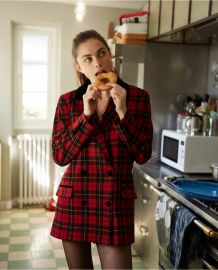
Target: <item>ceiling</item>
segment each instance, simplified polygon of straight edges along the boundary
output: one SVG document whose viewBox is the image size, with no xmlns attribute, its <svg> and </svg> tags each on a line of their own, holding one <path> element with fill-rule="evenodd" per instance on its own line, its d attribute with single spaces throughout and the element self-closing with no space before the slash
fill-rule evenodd
<svg viewBox="0 0 218 270">
<path fill-rule="evenodd" d="M 40 0 L 27 0 L 25 1 L 45 2 L 61 3 L 68 4 L 74 4 L 74 5 L 79 2 L 84 2 L 86 5 L 104 7 L 112 7 L 116 8 L 129 9 L 140 10 L 145 6 L 148 1 L 148 0 L 106 0 L 94 0 L 96 1 L 88 0 Z"/>
</svg>

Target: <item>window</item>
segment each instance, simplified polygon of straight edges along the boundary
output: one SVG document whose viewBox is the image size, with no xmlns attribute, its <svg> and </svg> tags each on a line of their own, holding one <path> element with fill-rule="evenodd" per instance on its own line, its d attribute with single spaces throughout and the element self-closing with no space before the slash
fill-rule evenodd
<svg viewBox="0 0 218 270">
<path fill-rule="evenodd" d="M 57 90 L 55 88 L 57 85 L 57 77 L 56 73 L 57 61 L 56 30 L 55 28 L 39 27 L 16 24 L 15 27 L 15 41 L 14 45 L 15 53 L 14 87 L 15 93 L 14 112 L 15 128 L 20 129 L 50 129 L 52 125 L 54 106 L 55 106 L 54 102 Z"/>
</svg>

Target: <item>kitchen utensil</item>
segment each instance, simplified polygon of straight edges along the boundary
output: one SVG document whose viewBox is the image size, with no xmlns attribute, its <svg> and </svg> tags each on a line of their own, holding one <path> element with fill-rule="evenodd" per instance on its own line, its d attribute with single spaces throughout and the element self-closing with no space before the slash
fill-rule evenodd
<svg viewBox="0 0 218 270">
<path fill-rule="evenodd" d="M 210 111 L 215 111 L 216 107 L 216 99 L 213 97 L 209 97 L 208 102 L 208 106 Z"/>
<path fill-rule="evenodd" d="M 185 179 L 187 180 L 174 180 L 172 183 L 172 184 L 175 188 L 177 192 L 180 192 L 185 195 L 192 198 L 196 198 L 201 200 L 210 201 L 218 201 L 218 183 L 214 182 L 206 181 L 201 181 L 189 180 Z"/>
<path fill-rule="evenodd" d="M 186 128 L 191 135 L 195 135 L 199 133 L 202 129 L 202 118 L 198 116 L 189 116 L 191 117 L 187 118 L 186 124 Z"/>
<path fill-rule="evenodd" d="M 197 114 L 195 112 L 196 104 L 192 101 L 191 101 L 187 103 L 185 107 L 186 112 L 192 115 L 193 115 Z"/>
<path fill-rule="evenodd" d="M 212 172 L 214 179 L 218 180 L 218 163 L 212 163 L 210 167 L 212 170 Z"/>
<path fill-rule="evenodd" d="M 206 115 L 207 113 L 207 108 L 202 104 L 201 106 L 197 107 L 196 106 L 195 112 L 197 115 L 202 116 Z"/>
</svg>

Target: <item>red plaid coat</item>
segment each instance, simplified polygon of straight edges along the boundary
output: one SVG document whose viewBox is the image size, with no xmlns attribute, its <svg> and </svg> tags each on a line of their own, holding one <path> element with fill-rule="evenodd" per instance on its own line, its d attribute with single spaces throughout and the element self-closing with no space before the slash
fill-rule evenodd
<svg viewBox="0 0 218 270">
<path fill-rule="evenodd" d="M 87 85 L 82 86 L 76 90 L 62 95 L 58 102 L 54 122 L 52 141 L 53 158 L 56 163 L 61 166 L 68 165 L 59 185 L 57 192 L 58 199 L 57 203 L 55 216 L 51 230 L 51 235 L 64 240 L 94 242 L 109 245 L 120 245 L 131 244 L 134 240 L 134 200 L 136 197 L 133 181 L 132 172 L 133 162 L 142 163 L 146 162 L 151 156 L 153 127 L 152 126 L 149 97 L 147 92 L 125 83 L 119 79 L 118 83 L 127 91 L 127 112 L 121 122 L 115 110 L 115 106 L 111 98 L 101 121 L 99 121 L 96 114 L 88 120 L 83 113 L 83 101 L 82 96 L 87 89 Z"/>
</svg>

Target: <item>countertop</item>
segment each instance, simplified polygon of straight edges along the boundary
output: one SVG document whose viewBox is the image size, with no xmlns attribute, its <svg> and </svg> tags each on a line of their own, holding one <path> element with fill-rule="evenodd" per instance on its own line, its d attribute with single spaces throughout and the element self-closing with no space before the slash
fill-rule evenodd
<svg viewBox="0 0 218 270">
<path fill-rule="evenodd" d="M 155 188 L 156 192 L 161 191 L 165 192 L 172 197 L 177 201 L 183 204 L 188 208 L 194 213 L 195 213 L 198 219 L 203 222 L 207 226 L 213 225 L 214 229 L 218 229 L 218 214 L 213 210 L 208 210 L 208 207 L 197 200 L 188 197 L 181 194 L 176 191 L 172 184 L 168 181 L 164 180 L 164 176 L 184 176 L 185 179 L 212 179 L 212 174 L 184 174 L 179 171 L 174 169 L 169 166 L 162 163 L 159 159 L 156 159 L 142 165 L 134 163 L 134 169 L 136 169 L 138 173 L 149 181 L 151 185 Z M 217 207 L 218 209 L 218 204 Z"/>
</svg>

